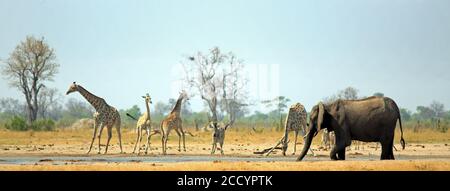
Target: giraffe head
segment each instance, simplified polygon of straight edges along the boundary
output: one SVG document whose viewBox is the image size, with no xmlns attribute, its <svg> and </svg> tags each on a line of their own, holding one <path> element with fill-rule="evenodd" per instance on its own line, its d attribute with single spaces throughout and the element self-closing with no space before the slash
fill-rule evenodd
<svg viewBox="0 0 450 191">
<path fill-rule="evenodd" d="M 179 99 L 184 99 L 189 100 L 189 97 L 186 91 L 184 90 L 183 90 L 180 92 Z"/>
<path fill-rule="evenodd" d="M 78 84 L 77 86 L 76 82 L 72 82 L 74 83 L 70 85 L 68 91 L 67 90 L 66 95 L 70 94 L 70 93 L 78 91 Z"/>
<path fill-rule="evenodd" d="M 146 96 L 142 96 L 142 98 L 144 98 L 146 103 L 148 103 L 152 104 L 151 98 L 149 94 L 147 92 Z"/>
</svg>

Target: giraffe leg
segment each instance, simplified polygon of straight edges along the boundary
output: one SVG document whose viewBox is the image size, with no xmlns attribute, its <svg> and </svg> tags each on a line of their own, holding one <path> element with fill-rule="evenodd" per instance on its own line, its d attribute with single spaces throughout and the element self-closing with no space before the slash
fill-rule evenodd
<svg viewBox="0 0 450 191">
<path fill-rule="evenodd" d="M 121 138 L 120 122 L 118 122 L 116 126 L 116 128 L 118 135 L 120 149 L 121 153 L 120 151 L 121 154 L 124 153 L 122 147 L 122 140 L 121 142 L 122 136 Z"/>
<path fill-rule="evenodd" d="M 163 155 L 166 155 L 167 153 L 167 145 L 168 137 L 170 132 L 169 130 L 171 129 L 166 129 L 165 132 L 163 128 L 162 130 L 163 130 L 162 142 L 163 150 Z"/>
<path fill-rule="evenodd" d="M 221 155 L 224 155 L 223 146 L 223 142 L 224 141 L 220 142 L 220 146 L 221 148 L 220 147 L 221 151 Z"/>
<path fill-rule="evenodd" d="M 179 129 L 175 129 L 175 131 L 177 134 L 179 138 L 179 147 L 178 151 L 181 152 L 181 136 L 182 136 L 179 131 Z"/>
<path fill-rule="evenodd" d="M 165 155 L 164 141 L 164 132 L 161 136 L 161 139 L 162 147 L 161 147 L 163 155 Z"/>
<path fill-rule="evenodd" d="M 140 135 L 141 132 L 139 127 L 138 126 L 137 135 L 137 136 L 134 148 L 132 153 L 134 154 L 135 152 L 139 141 Z"/>
<path fill-rule="evenodd" d="M 142 127 L 139 128 L 138 139 L 138 151 L 137 153 L 139 156 L 141 148 L 142 135 L 143 135 L 142 131 Z"/>
<path fill-rule="evenodd" d="M 104 128 L 104 125 L 102 124 L 99 131 L 98 138 L 98 154 L 100 154 L 101 149 L 100 145 L 101 141 L 101 135 Z"/>
<path fill-rule="evenodd" d="M 167 154 L 167 148 L 168 150 L 167 146 L 168 138 L 169 134 L 167 134 L 164 139 L 164 145 L 165 151 L 164 149 L 164 154 Z"/>
<path fill-rule="evenodd" d="M 213 141 L 211 152 L 211 154 L 214 154 L 217 146 L 215 141 L 214 143 Z"/>
<path fill-rule="evenodd" d="M 112 137 L 112 127 L 107 127 L 107 131 L 108 135 L 106 147 L 104 154 L 108 154 L 107 153 L 110 141 Z"/>
<path fill-rule="evenodd" d="M 98 126 L 99 125 L 95 120 L 94 123 L 94 130 L 92 140 L 88 151 L 87 154 L 89 154 L 92 148 L 93 144 L 95 140 L 96 135 Z"/>
<path fill-rule="evenodd" d="M 165 155 L 166 155 L 165 140 L 166 134 L 163 127 L 161 129 L 161 137 L 162 149 L 161 147 L 162 151 L 162 154 Z"/>
<path fill-rule="evenodd" d="M 184 130 L 181 129 L 181 132 L 183 140 L 183 148 L 184 152 L 186 152 L 185 141 L 185 134 Z"/>
<path fill-rule="evenodd" d="M 145 153 L 146 155 L 148 152 L 149 147 L 150 149 L 150 141 L 151 137 L 150 132 L 150 128 L 147 127 L 147 143 Z"/>
<path fill-rule="evenodd" d="M 295 131 L 295 137 L 294 146 L 294 150 L 292 154 L 293 155 L 295 155 L 297 142 L 298 135 L 298 131 Z"/>
</svg>

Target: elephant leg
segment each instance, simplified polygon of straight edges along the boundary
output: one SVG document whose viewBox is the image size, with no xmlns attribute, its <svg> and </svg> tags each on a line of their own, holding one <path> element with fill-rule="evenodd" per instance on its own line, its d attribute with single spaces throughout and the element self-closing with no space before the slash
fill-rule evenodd
<svg viewBox="0 0 450 191">
<path fill-rule="evenodd" d="M 346 144 L 344 142 L 340 141 L 335 145 L 334 152 L 336 156 L 337 153 L 337 159 L 335 160 L 345 160 Z"/>
<path fill-rule="evenodd" d="M 380 160 L 388 160 L 390 158 L 389 153 L 389 146 L 390 144 L 385 141 L 381 141 L 381 151 L 382 149 Z M 392 151 L 392 148 L 391 149 Z"/>
<path fill-rule="evenodd" d="M 346 149 L 344 148 L 342 149 L 340 151 L 339 150 L 337 154 L 338 156 L 338 160 L 345 160 L 345 155 Z"/>
<path fill-rule="evenodd" d="M 330 156 L 331 160 L 338 160 L 337 155 L 337 153 L 338 149 L 336 145 L 335 145 L 332 150 L 331 149 Z"/>
<path fill-rule="evenodd" d="M 393 140 L 392 138 L 389 144 L 389 147 L 387 148 L 388 150 L 388 159 L 391 160 L 395 160 L 395 158 L 393 152 Z"/>
</svg>

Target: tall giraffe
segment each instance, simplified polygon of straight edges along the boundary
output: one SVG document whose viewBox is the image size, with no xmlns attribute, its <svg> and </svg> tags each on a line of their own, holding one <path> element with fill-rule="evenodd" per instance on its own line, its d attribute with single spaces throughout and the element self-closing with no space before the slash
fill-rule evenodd
<svg viewBox="0 0 450 191">
<path fill-rule="evenodd" d="M 106 147 L 104 154 L 106 154 L 108 150 L 109 143 L 112 136 L 112 130 L 113 126 L 115 126 L 118 134 L 119 142 L 121 153 L 123 153 L 121 138 L 121 134 L 120 129 L 121 121 L 119 113 L 117 109 L 107 104 L 104 99 L 96 96 L 85 89 L 80 85 L 77 85 L 75 81 L 70 86 L 66 94 L 67 95 L 74 92 L 78 92 L 94 107 L 96 111 L 94 114 L 94 131 L 91 143 L 87 154 L 89 154 L 92 148 L 97 132 L 97 128 L 100 127 L 98 138 L 98 152 L 100 155 L 100 140 L 103 129 L 106 125 L 107 128 L 108 136 Z"/>
<path fill-rule="evenodd" d="M 186 151 L 185 144 L 185 133 L 182 127 L 182 120 L 180 116 L 181 111 L 181 107 L 183 99 L 187 99 L 188 98 L 186 92 L 183 90 L 180 94 L 178 99 L 173 109 L 170 113 L 165 119 L 161 121 L 161 127 L 160 125 L 162 136 L 162 151 L 164 156 L 166 154 L 167 146 L 167 141 L 171 130 L 174 129 L 177 134 L 179 138 L 179 147 L 178 151 L 181 151 L 181 136 L 183 139 L 183 145 L 184 151 Z"/>
</svg>

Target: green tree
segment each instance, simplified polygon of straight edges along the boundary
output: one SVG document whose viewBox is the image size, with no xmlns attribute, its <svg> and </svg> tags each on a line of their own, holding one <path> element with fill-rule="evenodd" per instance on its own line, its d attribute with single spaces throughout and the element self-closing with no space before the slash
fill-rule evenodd
<svg viewBox="0 0 450 191">
<path fill-rule="evenodd" d="M 377 92 L 373 94 L 373 96 L 380 97 L 384 97 L 384 93 L 378 92 Z"/>
<path fill-rule="evenodd" d="M 93 107 L 89 105 L 84 102 L 78 100 L 74 98 L 70 98 L 66 103 L 65 106 L 64 117 L 74 119 L 91 118 L 93 117 L 94 109 Z"/>
<path fill-rule="evenodd" d="M 260 103 L 264 104 L 267 108 L 274 108 L 276 109 L 271 112 L 276 112 L 278 116 L 279 121 L 277 129 L 279 130 L 283 125 L 283 115 L 282 115 L 284 111 L 288 106 L 287 103 L 290 102 L 290 99 L 284 96 L 279 96 L 271 100 L 265 100 Z"/>
<path fill-rule="evenodd" d="M 411 120 L 411 118 L 412 112 L 407 109 L 403 108 L 401 108 L 400 111 L 400 115 L 402 119 L 402 120 L 407 121 Z"/>
<path fill-rule="evenodd" d="M 424 106 L 417 106 L 416 111 L 417 109 L 415 116 L 416 119 L 419 120 L 428 120 L 432 118 L 433 118 L 434 114 L 434 112 L 431 108 Z"/>
</svg>

